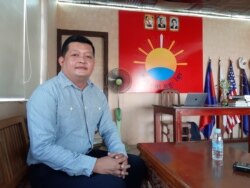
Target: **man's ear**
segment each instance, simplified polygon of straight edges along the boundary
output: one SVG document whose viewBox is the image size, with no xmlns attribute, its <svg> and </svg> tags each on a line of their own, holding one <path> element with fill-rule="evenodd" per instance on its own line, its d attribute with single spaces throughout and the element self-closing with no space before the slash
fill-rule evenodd
<svg viewBox="0 0 250 188">
<path fill-rule="evenodd" d="M 58 60 L 58 62 L 60 65 L 61 67 L 64 61 L 64 59 L 61 55 Z"/>
</svg>

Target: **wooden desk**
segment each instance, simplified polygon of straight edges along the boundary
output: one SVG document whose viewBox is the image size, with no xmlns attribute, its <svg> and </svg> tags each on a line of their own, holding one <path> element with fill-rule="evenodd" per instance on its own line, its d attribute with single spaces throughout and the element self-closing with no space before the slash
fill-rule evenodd
<svg viewBox="0 0 250 188">
<path fill-rule="evenodd" d="M 250 173 L 234 172 L 232 166 L 235 161 L 250 162 L 250 154 L 233 148 L 225 143 L 224 146 L 224 158 L 222 166 L 213 162 L 211 155 L 211 141 L 202 141 L 200 142 L 167 143 L 142 143 L 137 145 L 140 152 L 141 156 L 145 161 L 149 169 L 149 180 L 153 187 L 158 187 L 163 188 L 165 187 L 192 188 L 244 188 L 249 187 L 250 183 Z"/>
<path fill-rule="evenodd" d="M 181 129 L 182 116 L 197 116 L 214 115 L 218 116 L 225 115 L 250 115 L 250 108 L 248 107 L 225 107 L 221 106 L 211 107 L 190 107 L 178 106 L 168 107 L 157 105 L 153 105 L 154 115 L 154 136 L 155 142 L 161 142 L 161 126 L 160 118 L 161 114 L 168 114 L 172 116 L 173 118 L 173 126 L 174 142 L 182 142 L 182 127 Z M 248 141 L 248 145 L 249 151 L 250 153 L 250 134 L 249 132 Z M 249 125 L 250 127 L 250 122 Z"/>
</svg>

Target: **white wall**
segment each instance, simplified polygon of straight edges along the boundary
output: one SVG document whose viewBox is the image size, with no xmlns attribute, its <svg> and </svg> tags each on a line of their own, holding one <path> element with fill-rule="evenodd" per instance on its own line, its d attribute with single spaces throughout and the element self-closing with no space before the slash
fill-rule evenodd
<svg viewBox="0 0 250 188">
<path fill-rule="evenodd" d="M 250 41 L 250 20 L 246 21 L 223 19 L 217 19 L 205 18 L 203 24 L 203 47 L 204 53 L 203 58 L 203 62 L 207 62 L 209 56 L 212 60 L 214 76 L 214 80 L 217 81 L 217 74 L 218 66 L 217 66 L 219 57 L 221 60 L 221 66 L 223 70 L 224 75 L 226 76 L 228 65 L 228 60 L 231 59 L 233 63 L 234 71 L 238 89 L 239 87 L 239 76 L 240 70 L 237 65 L 237 59 L 241 56 L 245 58 L 249 63 L 250 57 L 250 51 L 249 47 Z M 249 67 L 248 65 L 246 70 L 249 76 Z"/>
</svg>

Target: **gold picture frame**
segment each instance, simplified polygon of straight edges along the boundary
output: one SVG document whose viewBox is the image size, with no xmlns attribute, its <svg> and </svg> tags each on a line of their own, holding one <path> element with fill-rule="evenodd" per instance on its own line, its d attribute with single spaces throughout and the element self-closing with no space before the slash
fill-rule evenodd
<svg viewBox="0 0 250 188">
<path fill-rule="evenodd" d="M 155 25 L 155 18 L 153 14 L 145 14 L 144 17 L 144 28 L 147 29 L 154 29 Z"/>
<path fill-rule="evenodd" d="M 166 16 L 162 15 L 159 15 L 157 18 L 157 29 L 160 30 L 166 30 L 167 26 L 167 20 Z"/>
<path fill-rule="evenodd" d="M 180 26 L 179 19 L 178 17 L 170 17 L 169 26 L 170 31 L 179 31 Z"/>
</svg>

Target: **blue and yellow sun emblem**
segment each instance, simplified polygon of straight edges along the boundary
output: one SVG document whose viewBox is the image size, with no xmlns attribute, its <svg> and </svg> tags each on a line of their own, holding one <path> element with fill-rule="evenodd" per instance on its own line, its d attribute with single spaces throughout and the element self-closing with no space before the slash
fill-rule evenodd
<svg viewBox="0 0 250 188">
<path fill-rule="evenodd" d="M 147 40 L 152 50 L 148 53 L 143 50 L 142 48 L 138 48 L 139 51 L 146 55 L 146 57 L 145 62 L 139 61 L 134 61 L 134 63 L 141 64 L 145 64 L 145 68 L 149 75 L 155 79 L 159 81 L 164 81 L 169 79 L 174 75 L 178 65 L 187 65 L 187 63 L 178 63 L 176 59 L 176 56 L 184 52 L 184 50 L 181 50 L 174 54 L 171 50 L 175 43 L 175 41 L 172 41 L 168 49 L 164 48 L 163 47 L 163 36 L 161 33 L 160 38 L 160 48 L 154 48 L 149 38 L 148 40 Z"/>
</svg>

